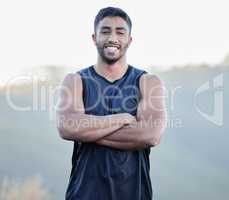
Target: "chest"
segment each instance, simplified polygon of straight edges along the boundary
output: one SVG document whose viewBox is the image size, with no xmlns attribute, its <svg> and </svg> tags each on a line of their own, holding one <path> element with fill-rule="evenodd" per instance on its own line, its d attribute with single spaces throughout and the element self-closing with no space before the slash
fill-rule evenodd
<svg viewBox="0 0 229 200">
<path fill-rule="evenodd" d="M 104 115 L 119 113 L 129 113 L 136 116 L 137 108 L 140 98 L 140 93 L 139 89 L 134 81 L 133 82 L 129 82 L 125 84 L 120 85 L 116 84 L 93 84 L 93 83 L 89 81 L 85 84 L 86 86 L 84 89 L 84 103 L 85 109 L 87 114 Z"/>
</svg>

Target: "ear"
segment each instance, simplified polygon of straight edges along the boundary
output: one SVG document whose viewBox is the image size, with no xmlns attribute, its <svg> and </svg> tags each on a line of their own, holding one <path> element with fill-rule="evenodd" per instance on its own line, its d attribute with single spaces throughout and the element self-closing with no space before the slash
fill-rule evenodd
<svg viewBox="0 0 229 200">
<path fill-rule="evenodd" d="M 94 32 L 92 35 L 92 39 L 94 43 L 95 45 L 96 43 L 96 36 Z"/>
<path fill-rule="evenodd" d="M 129 36 L 128 43 L 128 45 L 129 47 L 132 41 L 132 36 Z"/>
</svg>

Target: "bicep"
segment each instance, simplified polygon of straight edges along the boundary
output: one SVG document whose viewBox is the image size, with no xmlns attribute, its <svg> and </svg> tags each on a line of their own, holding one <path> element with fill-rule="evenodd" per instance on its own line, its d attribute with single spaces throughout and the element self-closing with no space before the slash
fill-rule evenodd
<svg viewBox="0 0 229 200">
<path fill-rule="evenodd" d="M 151 118 L 155 119 L 156 118 L 160 118 L 165 115 L 165 88 L 162 82 L 157 76 L 148 74 L 141 75 L 139 87 L 140 85 L 140 92 L 141 96 L 138 107 L 137 114 L 137 119 L 140 120 L 150 120 Z"/>
<path fill-rule="evenodd" d="M 84 113 L 83 94 L 83 87 L 81 78 L 79 74 L 77 73 L 75 74 L 68 74 L 64 79 L 58 90 L 58 99 L 57 103 L 56 108 L 57 113 L 76 112 Z"/>
</svg>

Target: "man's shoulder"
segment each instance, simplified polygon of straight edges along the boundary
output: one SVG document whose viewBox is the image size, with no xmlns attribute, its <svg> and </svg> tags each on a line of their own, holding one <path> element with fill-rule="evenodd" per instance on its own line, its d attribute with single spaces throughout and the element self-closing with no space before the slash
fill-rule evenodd
<svg viewBox="0 0 229 200">
<path fill-rule="evenodd" d="M 164 86 L 164 84 L 161 78 L 157 75 L 156 74 L 144 73 L 140 78 L 140 86 L 144 86 L 151 87 L 153 86 L 162 87 Z"/>
<path fill-rule="evenodd" d="M 63 83 L 71 83 L 75 81 L 78 82 L 79 80 L 79 82 L 83 81 L 81 80 L 83 76 L 88 75 L 88 71 L 89 71 L 91 66 L 87 66 L 89 67 L 84 67 L 74 72 L 67 73 L 64 78 L 62 82 Z"/>
<path fill-rule="evenodd" d="M 91 69 L 93 65 L 91 65 L 89 66 L 80 68 L 80 69 L 75 72 L 76 73 L 80 74 L 81 75 L 86 74 L 87 76 L 90 72 L 90 68 Z"/>
<path fill-rule="evenodd" d="M 148 73 L 146 70 L 137 66 L 130 65 L 130 66 L 133 70 L 134 72 L 139 73 Z"/>
</svg>

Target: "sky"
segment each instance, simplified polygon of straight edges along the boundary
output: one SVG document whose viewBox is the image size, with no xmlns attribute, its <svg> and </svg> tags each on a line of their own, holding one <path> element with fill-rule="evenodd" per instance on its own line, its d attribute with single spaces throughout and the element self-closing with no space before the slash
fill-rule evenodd
<svg viewBox="0 0 229 200">
<path fill-rule="evenodd" d="M 96 50 L 91 38 L 93 31 L 93 25 L 94 17 L 101 8 L 108 6 L 114 6 L 122 8 L 128 13 L 132 20 L 133 26 L 132 33 L 133 41 L 128 51 L 128 63 L 141 67 L 146 69 L 151 66 L 158 66 L 163 70 L 175 65 L 197 64 L 200 63 L 215 64 L 221 62 L 225 56 L 229 51 L 229 28 L 228 24 L 229 14 L 228 10 L 229 4 L 228 0 L 175 0 L 171 1 L 167 0 L 143 0 L 139 1 L 127 0 L 115 0 L 111 1 L 107 0 L 85 0 L 81 1 L 71 0 L 8 0 L 0 2 L 0 83 L 5 82 L 25 68 L 29 69 L 33 67 L 49 65 L 64 66 L 77 69 L 85 67 L 95 63 L 97 55 Z"/>
</svg>

